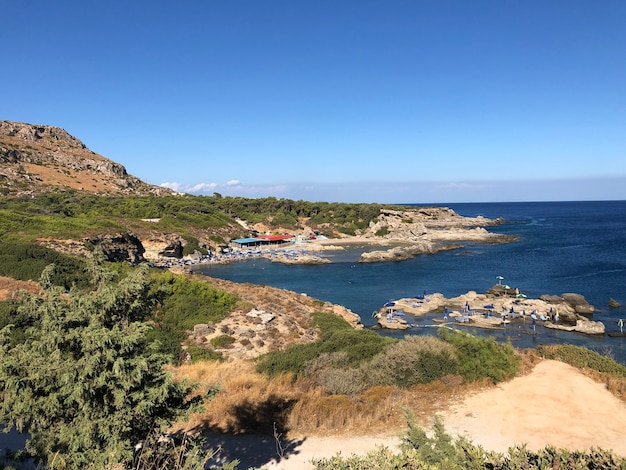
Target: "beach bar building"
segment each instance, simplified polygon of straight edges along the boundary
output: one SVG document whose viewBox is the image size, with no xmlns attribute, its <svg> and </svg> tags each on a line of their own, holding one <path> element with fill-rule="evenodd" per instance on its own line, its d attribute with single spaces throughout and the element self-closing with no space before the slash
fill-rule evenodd
<svg viewBox="0 0 626 470">
<path fill-rule="evenodd" d="M 231 240 L 231 243 L 235 245 L 240 248 L 244 248 L 264 246 L 269 246 L 280 245 L 288 243 L 293 242 L 295 238 L 293 235 L 271 235 L 267 236 L 253 237 Z"/>
</svg>

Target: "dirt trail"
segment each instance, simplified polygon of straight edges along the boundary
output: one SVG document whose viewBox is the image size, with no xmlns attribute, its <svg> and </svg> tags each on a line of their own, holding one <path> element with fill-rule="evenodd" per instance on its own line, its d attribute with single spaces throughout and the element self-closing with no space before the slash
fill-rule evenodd
<svg viewBox="0 0 626 470">
<path fill-rule="evenodd" d="M 543 360 L 526 376 L 518 377 L 495 388 L 469 395 L 441 414 L 447 432 L 452 435 L 463 435 L 488 450 L 503 452 L 516 444 L 527 444 L 528 449 L 537 450 L 549 444 L 563 448 L 584 450 L 593 447 L 601 447 L 626 457 L 626 441 L 623 437 L 623 431 L 626 427 L 626 404 L 614 396 L 601 384 L 593 381 L 571 366 L 557 361 Z M 369 435 L 346 437 L 308 437 L 283 443 L 283 458 L 277 461 L 276 441 L 271 438 L 261 439 L 257 437 L 231 438 L 214 443 L 222 446 L 225 459 L 240 458 L 240 468 L 264 468 L 275 470 L 312 470 L 311 459 L 332 456 L 340 452 L 345 456 L 353 454 L 362 455 L 382 444 L 396 450 L 399 443 L 398 435 Z"/>
</svg>

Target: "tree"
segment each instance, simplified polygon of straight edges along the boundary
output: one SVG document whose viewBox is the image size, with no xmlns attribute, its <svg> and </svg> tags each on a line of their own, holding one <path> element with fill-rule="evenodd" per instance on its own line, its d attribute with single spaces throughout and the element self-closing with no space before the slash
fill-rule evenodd
<svg viewBox="0 0 626 470">
<path fill-rule="evenodd" d="M 45 289 L 44 298 L 25 294 L 19 310 L 36 318 L 34 326 L 27 329 L 25 342 L 11 347 L 8 340 L 10 326 L 0 331 L 0 422 L 31 435 L 26 448 L 41 461 L 55 462 L 55 467 L 80 468 L 104 468 L 118 464 L 130 464 L 133 460 L 136 446 L 152 436 L 161 432 L 197 404 L 197 400 L 186 400 L 193 387 L 175 382 L 163 369 L 169 357 L 157 352 L 156 346 L 145 337 L 152 325 L 142 320 L 149 309 L 147 302 L 148 278 L 147 267 L 140 267 L 118 282 L 114 283 L 94 261 L 90 269 L 95 285 L 86 293 L 74 289 L 67 293 L 49 283 L 52 268 L 47 268 L 42 275 L 42 284 Z"/>
</svg>

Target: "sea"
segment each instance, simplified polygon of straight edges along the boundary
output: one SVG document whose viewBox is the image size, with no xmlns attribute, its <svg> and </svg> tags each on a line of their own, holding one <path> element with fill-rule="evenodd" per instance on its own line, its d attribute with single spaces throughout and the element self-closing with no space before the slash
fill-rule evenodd
<svg viewBox="0 0 626 470">
<path fill-rule="evenodd" d="M 195 268 L 195 272 L 232 281 L 267 285 L 305 294 L 318 299 L 342 305 L 357 313 L 366 327 L 375 327 L 376 323 L 371 315 L 387 302 L 401 298 L 439 292 L 449 299 L 472 291 L 483 293 L 498 282 L 517 288 L 530 299 L 546 294 L 579 293 L 597 309 L 590 319 L 604 322 L 607 333 L 619 331 L 618 319 L 626 319 L 626 201 L 580 201 L 575 202 L 512 202 L 490 203 L 412 204 L 406 206 L 446 206 L 463 216 L 471 217 L 504 218 L 503 224 L 486 228 L 492 232 L 516 236 L 516 241 L 502 244 L 463 243 L 463 248 L 431 255 L 421 255 L 413 259 L 399 262 L 358 263 L 359 255 L 372 247 L 353 246 L 344 250 L 324 252 L 333 264 L 315 265 L 287 265 L 262 259 L 250 259 L 224 264 L 203 265 Z M 511 324 L 508 328 L 493 330 L 459 327 L 478 335 L 494 337 L 498 341 L 511 341 L 516 348 L 531 348 L 543 344 L 571 344 L 583 346 L 609 356 L 626 365 L 626 338 L 603 335 L 589 335 L 550 329 L 537 325 L 535 332 L 529 331 L 530 326 Z M 432 315 L 410 319 L 413 327 L 402 332 L 379 329 L 380 334 L 399 337 L 409 334 L 437 334 Z M 611 297 L 622 305 L 613 309 L 608 304 Z"/>
</svg>

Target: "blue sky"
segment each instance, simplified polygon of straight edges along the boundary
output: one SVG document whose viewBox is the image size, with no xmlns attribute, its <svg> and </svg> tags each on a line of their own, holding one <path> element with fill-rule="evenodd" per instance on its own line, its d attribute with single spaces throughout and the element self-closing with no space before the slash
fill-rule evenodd
<svg viewBox="0 0 626 470">
<path fill-rule="evenodd" d="M 165 185 L 194 194 L 289 198 L 320 201 L 405 203 L 626 199 L 626 1 L 507 1 L 293 0 L 113 1 L 68 0 L 57 2 L 41 1 L 5 3 L 0 38 L 4 47 L 0 119 L 59 126 L 83 141 L 90 149 L 125 166 L 128 172 L 150 183 Z"/>
</svg>

